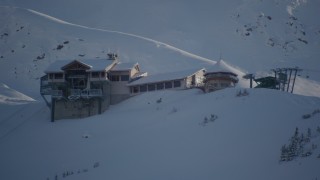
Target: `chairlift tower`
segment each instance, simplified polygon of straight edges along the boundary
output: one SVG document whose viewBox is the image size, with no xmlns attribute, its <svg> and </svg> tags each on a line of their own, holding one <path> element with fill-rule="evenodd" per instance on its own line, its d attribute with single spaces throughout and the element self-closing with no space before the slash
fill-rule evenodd
<svg viewBox="0 0 320 180">
<path fill-rule="evenodd" d="M 242 77 L 245 79 L 250 79 L 250 88 L 252 88 L 252 82 L 254 78 L 254 76 L 251 72 L 250 74 L 247 74 Z"/>
<path fill-rule="evenodd" d="M 280 90 L 282 91 L 285 91 L 293 93 L 293 91 L 297 74 L 300 70 L 301 71 L 303 70 L 295 66 L 295 68 L 281 68 L 271 69 L 274 73 L 275 74 L 275 78 L 279 85 L 275 88 Z M 293 74 L 293 78 L 292 76 Z M 290 87 L 291 85 L 291 89 Z"/>
</svg>

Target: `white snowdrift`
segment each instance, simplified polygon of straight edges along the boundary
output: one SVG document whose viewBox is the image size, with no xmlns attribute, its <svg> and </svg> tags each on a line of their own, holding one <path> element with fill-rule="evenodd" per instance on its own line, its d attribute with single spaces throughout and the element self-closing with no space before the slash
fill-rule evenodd
<svg viewBox="0 0 320 180">
<path fill-rule="evenodd" d="M 172 179 L 221 179 L 312 179 L 319 178 L 320 174 L 317 168 L 320 164 L 318 157 L 320 153 L 320 148 L 314 149 L 311 156 L 304 158 L 300 157 L 290 162 L 279 163 L 281 146 L 288 143 L 297 126 L 301 132 L 306 132 L 307 128 L 312 128 L 311 148 L 312 143 L 319 147 L 320 134 L 316 132 L 316 127 L 320 126 L 319 113 L 308 119 L 303 119 L 302 115 L 311 113 L 316 109 L 320 109 L 320 98 L 301 96 L 273 90 L 259 89 L 248 90 L 249 96 L 235 97 L 239 90 L 233 88 L 205 94 L 197 90 L 163 91 L 139 95 L 111 108 L 102 115 L 76 120 L 62 120 L 50 124 L 49 111 L 42 103 L 31 104 L 32 114 L 29 109 L 22 109 L 16 112 L 16 116 L 25 116 L 25 123 L 15 129 L 14 133 L 10 133 L 0 139 L 1 148 L 0 153 L 0 167 L 2 171 L 0 178 L 9 180 L 18 179 L 54 179 L 56 175 L 61 180 L 66 173 L 68 179 Z M 203 123 L 206 116 L 209 120 L 212 114 L 218 117 L 214 122 Z M 162 103 L 157 103 L 158 98 L 162 98 Z"/>
<path fill-rule="evenodd" d="M 0 84 L 0 104 L 12 104 L 10 105 L 23 104 L 32 102 L 36 101 L 30 97 L 27 96 L 17 91 L 12 89 L 6 85 L 1 83 Z"/>
</svg>

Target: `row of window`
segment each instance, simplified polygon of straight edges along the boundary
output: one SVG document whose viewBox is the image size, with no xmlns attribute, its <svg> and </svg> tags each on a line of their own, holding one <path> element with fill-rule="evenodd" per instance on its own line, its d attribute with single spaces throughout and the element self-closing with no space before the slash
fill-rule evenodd
<svg viewBox="0 0 320 180">
<path fill-rule="evenodd" d="M 209 84 L 209 87 L 214 87 L 215 88 L 222 87 L 223 88 L 232 86 L 232 84 L 228 83 L 212 83 L 214 84 Z"/>
<path fill-rule="evenodd" d="M 51 73 L 53 74 L 49 74 L 49 79 L 63 79 L 63 75 L 64 77 L 63 73 Z"/>
<path fill-rule="evenodd" d="M 92 72 L 91 75 L 92 78 L 100 78 L 98 77 L 104 78 L 105 76 L 105 72 Z"/>
<path fill-rule="evenodd" d="M 129 75 L 110 75 L 109 77 L 110 81 L 129 81 L 130 78 Z"/>
<path fill-rule="evenodd" d="M 181 87 L 181 81 L 169 81 L 165 82 L 152 84 L 144 84 L 146 85 L 135 86 L 131 87 L 131 93 L 135 93 L 151 91 L 166 89 L 176 88 Z"/>
<path fill-rule="evenodd" d="M 129 81 L 130 78 L 129 75 L 110 75 L 108 78 L 112 81 Z M 52 73 L 50 74 L 49 75 L 49 79 L 62 79 L 64 78 L 64 74 L 62 73 Z M 91 75 L 92 78 L 104 78 L 106 73 L 104 72 L 92 72 Z"/>
</svg>

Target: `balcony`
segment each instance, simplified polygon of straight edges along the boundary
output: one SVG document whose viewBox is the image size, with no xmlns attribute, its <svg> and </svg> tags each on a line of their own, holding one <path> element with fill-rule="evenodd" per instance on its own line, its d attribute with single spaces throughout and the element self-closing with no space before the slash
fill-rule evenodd
<svg viewBox="0 0 320 180">
<path fill-rule="evenodd" d="M 51 90 L 51 93 L 50 93 L 53 98 L 62 98 L 63 97 L 63 93 L 62 90 Z"/>
<path fill-rule="evenodd" d="M 210 74 L 207 74 L 206 73 L 204 82 L 206 82 L 210 80 L 224 80 L 231 81 L 236 83 L 238 82 L 238 78 L 232 74 L 224 73 L 214 73 Z"/>
<path fill-rule="evenodd" d="M 102 90 L 100 89 L 86 89 L 82 90 L 78 89 L 71 89 L 70 91 L 70 95 L 68 97 L 69 100 L 75 100 L 81 98 L 86 98 L 101 97 L 102 95 Z"/>
</svg>

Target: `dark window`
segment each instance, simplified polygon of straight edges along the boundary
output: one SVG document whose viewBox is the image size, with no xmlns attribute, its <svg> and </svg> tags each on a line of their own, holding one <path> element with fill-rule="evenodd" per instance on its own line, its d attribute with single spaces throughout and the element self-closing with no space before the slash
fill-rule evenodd
<svg viewBox="0 0 320 180">
<path fill-rule="evenodd" d="M 55 75 L 55 79 L 63 79 L 63 73 L 55 73 L 54 77 Z"/>
<path fill-rule="evenodd" d="M 129 81 L 129 75 L 121 75 L 121 81 Z"/>
<path fill-rule="evenodd" d="M 149 84 L 148 87 L 148 91 L 154 91 L 155 89 L 155 84 Z"/>
<path fill-rule="evenodd" d="M 165 89 L 173 88 L 172 87 L 172 82 L 170 81 L 166 82 L 165 83 Z"/>
<path fill-rule="evenodd" d="M 80 76 L 86 75 L 86 71 L 84 70 L 68 70 L 67 73 L 68 75 L 73 76 L 77 76 L 82 75 Z"/>
<path fill-rule="evenodd" d="M 228 87 L 230 85 L 227 83 L 221 83 L 221 87 Z"/>
<path fill-rule="evenodd" d="M 158 83 L 156 84 L 157 90 L 165 89 L 164 88 L 164 84 L 162 83 Z"/>
<path fill-rule="evenodd" d="M 140 88 L 140 92 L 146 92 L 147 90 L 147 85 L 141 85 Z"/>
<path fill-rule="evenodd" d="M 119 76 L 115 75 L 111 75 L 111 81 L 119 81 L 120 77 L 119 79 Z"/>
<path fill-rule="evenodd" d="M 131 92 L 134 93 L 138 93 L 139 91 L 139 87 L 137 86 L 135 86 L 131 88 Z"/>
<path fill-rule="evenodd" d="M 54 74 L 49 74 L 49 79 L 54 79 Z"/>
<path fill-rule="evenodd" d="M 181 81 L 177 81 L 179 80 L 175 81 L 174 82 L 174 87 L 176 88 L 177 87 L 181 87 Z"/>
<path fill-rule="evenodd" d="M 92 78 L 99 78 L 99 74 L 101 73 L 97 72 L 92 72 Z"/>
<path fill-rule="evenodd" d="M 101 84 L 99 84 L 91 83 L 91 89 L 102 89 L 102 88 Z"/>
<path fill-rule="evenodd" d="M 105 72 L 101 72 L 101 77 L 104 78 L 105 76 Z"/>
</svg>

